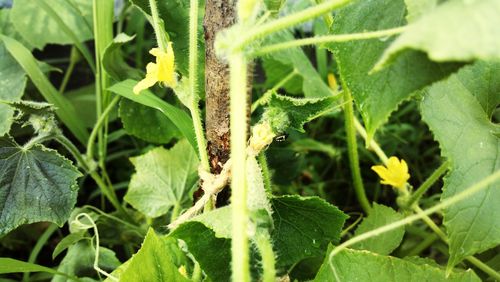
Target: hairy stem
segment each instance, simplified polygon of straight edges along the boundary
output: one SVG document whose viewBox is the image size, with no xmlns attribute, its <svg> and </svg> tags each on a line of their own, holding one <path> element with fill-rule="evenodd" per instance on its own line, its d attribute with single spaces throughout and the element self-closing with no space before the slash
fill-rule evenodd
<svg viewBox="0 0 500 282">
<path fill-rule="evenodd" d="M 272 246 L 271 239 L 267 230 L 258 230 L 256 235 L 254 241 L 259 251 L 262 258 L 263 273 L 263 277 L 262 282 L 274 282 L 276 278 L 275 257 Z"/>
<path fill-rule="evenodd" d="M 451 163 L 450 161 L 446 161 L 440 165 L 422 184 L 411 196 L 407 203 L 406 204 L 407 207 L 411 207 L 420 200 L 420 199 L 431 186 L 443 175 L 447 172 Z"/>
</svg>

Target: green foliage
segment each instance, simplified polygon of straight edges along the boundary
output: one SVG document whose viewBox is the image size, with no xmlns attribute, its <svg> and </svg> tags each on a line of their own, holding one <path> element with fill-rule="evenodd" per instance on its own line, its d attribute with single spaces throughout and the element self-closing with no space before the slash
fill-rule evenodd
<svg viewBox="0 0 500 282">
<path fill-rule="evenodd" d="M 118 81 L 126 80 L 128 78 L 136 79 L 137 80 L 141 79 L 141 72 L 134 68 L 130 66 L 125 60 L 120 48 L 126 44 L 128 44 L 134 40 L 134 36 L 129 36 L 124 33 L 119 33 L 113 40 L 113 42 L 108 45 L 104 51 L 102 61 L 103 67 L 107 74 L 114 79 Z"/>
<path fill-rule="evenodd" d="M 452 64 L 446 64 L 442 65 L 429 61 L 424 54 L 416 52 L 407 52 L 389 67 L 373 74 L 369 73 L 386 48 L 390 45 L 392 40 L 387 38 L 375 39 L 331 44 L 327 45 L 337 59 L 341 78 L 346 91 L 350 91 L 362 116 L 370 140 L 378 128 L 386 122 L 390 114 L 398 107 L 400 103 L 409 98 L 416 91 L 431 83 L 444 77 L 459 66 Z M 402 26 L 406 23 L 404 17 L 406 10 L 403 0 L 377 0 L 373 1 L 358 1 L 340 10 L 337 15 L 333 29 L 333 34 L 345 34 L 359 32 L 379 30 Z"/>
<path fill-rule="evenodd" d="M 460 272 L 455 272 L 447 276 L 444 270 L 431 266 L 423 264 L 417 264 L 400 259 L 388 256 L 383 256 L 366 251 L 359 251 L 346 249 L 331 259 L 327 254 L 324 262 L 314 281 L 351 281 L 355 280 L 364 281 L 412 281 L 416 280 L 421 281 L 482 281 L 472 271 Z"/>
<path fill-rule="evenodd" d="M 61 226 L 67 219 L 76 202 L 78 188 L 76 180 L 81 175 L 71 162 L 53 150 L 37 144 L 30 148 L 25 148 L 18 145 L 12 140 L 4 138 L 0 140 L 0 165 L 2 172 L 0 179 L 0 186 L 2 193 L 0 193 L 0 236 L 23 224 L 44 221 L 51 221 Z"/>
<path fill-rule="evenodd" d="M 180 281 L 190 281 L 178 271 L 178 266 L 174 264 L 175 258 L 171 257 L 173 256 L 172 246 L 173 242 L 167 238 L 157 235 L 154 230 L 149 229 L 141 248 L 130 260 L 126 268 L 119 277 L 120 281 L 128 282 L 141 281 Z"/>
<path fill-rule="evenodd" d="M 492 134 L 496 129 L 496 125 L 491 122 L 490 118 L 494 110 L 500 102 L 500 98 L 498 94 L 500 90 L 500 65 L 496 63 L 489 63 L 479 62 L 461 70 L 455 75 L 444 81 L 431 86 L 426 92 L 422 99 L 421 105 L 423 117 L 433 132 L 440 145 L 443 155 L 452 161 L 452 171 L 446 178 L 442 196 L 443 200 L 452 197 L 491 173 L 500 169 L 500 160 L 496 157 L 500 149 L 500 139 Z M 444 223 L 448 231 L 450 243 L 450 259 L 448 263 L 450 267 L 455 265 L 467 256 L 489 249 L 500 243 L 500 232 L 497 215 L 500 211 L 498 203 L 500 192 L 498 184 L 493 184 L 486 190 L 477 194 L 465 201 L 444 210 Z"/>
<path fill-rule="evenodd" d="M 165 214 L 174 206 L 181 206 L 191 199 L 191 196 L 197 186 L 197 176 L 198 160 L 196 153 L 186 140 L 182 140 L 169 150 L 159 147 L 152 150 L 141 156 L 132 158 L 131 160 L 137 172 L 132 176 L 127 193 L 124 199 L 134 207 L 149 217 L 157 217 Z"/>
<path fill-rule="evenodd" d="M 384 255 L 388 255 L 399 246 L 403 238 L 405 231 L 405 227 L 400 227 L 389 232 L 371 238 L 353 245 L 353 249 L 365 250 Z M 392 208 L 374 203 L 370 213 L 357 228 L 354 235 L 359 235 L 372 230 L 402 219 L 403 215 L 393 210 Z"/>
<path fill-rule="evenodd" d="M 500 60 L 500 29 L 500 18 L 496 15 L 500 14 L 500 2 L 495 0 L 471 1 L 447 1 L 415 22 L 387 49 L 375 68 L 381 68 L 407 49 L 419 50 L 427 53 L 428 57 L 435 61 L 462 61 L 485 60 Z"/>
</svg>

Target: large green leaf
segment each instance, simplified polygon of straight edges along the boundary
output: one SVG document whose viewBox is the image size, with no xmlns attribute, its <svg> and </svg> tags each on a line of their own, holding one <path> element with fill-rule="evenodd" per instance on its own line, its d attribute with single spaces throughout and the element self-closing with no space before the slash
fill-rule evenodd
<svg viewBox="0 0 500 282">
<path fill-rule="evenodd" d="M 165 144 L 171 141 L 173 137 L 179 136 L 180 134 L 176 126 L 164 115 L 160 112 L 154 109 L 124 98 L 120 103 L 119 114 L 124 127 L 127 133 L 152 143 Z"/>
<path fill-rule="evenodd" d="M 96 254 L 96 250 L 89 240 L 83 240 L 70 247 L 66 255 L 59 265 L 58 271 L 72 276 L 83 277 L 89 277 L 98 278 L 97 271 L 96 271 L 93 266 Z M 100 246 L 99 251 L 99 259 L 98 261 L 99 267 L 105 271 L 110 272 L 116 268 L 121 264 L 112 250 Z M 64 282 L 68 281 L 67 277 L 56 275 L 50 282 Z"/>
<path fill-rule="evenodd" d="M 376 68 L 381 68 L 407 49 L 422 50 L 434 61 L 463 61 L 500 59 L 500 16 L 500 1 L 496 0 L 467 1 L 461 0 L 452 0 L 446 2 L 424 16 L 409 27 L 386 51 L 383 56 L 377 64 Z"/>
<path fill-rule="evenodd" d="M 498 125 L 493 124 L 490 120 L 493 111 L 500 103 L 500 64 L 491 64 L 479 62 L 462 70 L 445 81 L 436 84 L 429 88 L 421 103 L 421 109 L 424 120 L 430 127 L 441 147 L 442 155 L 450 159 L 452 163 L 452 170 L 446 178 L 442 196 L 443 200 L 451 197 L 496 171 L 500 170 L 500 137 L 493 135 L 498 129 Z M 450 253 L 449 266 L 453 266 L 467 256 L 492 248 L 500 243 L 500 206 L 497 201 L 500 197 L 500 183 L 497 183 L 471 197 L 444 210 L 444 223 L 447 229 L 450 243 Z"/>
<path fill-rule="evenodd" d="M 452 272 L 448 277 L 444 270 L 436 267 L 424 264 L 417 264 L 397 258 L 388 256 L 383 256 L 366 251 L 360 251 L 347 249 L 334 256 L 332 259 L 327 255 L 314 281 L 320 282 L 325 281 L 371 281 L 375 282 L 406 281 L 431 281 L 435 282 L 442 281 L 481 281 L 472 270 L 456 272 Z"/>
<path fill-rule="evenodd" d="M 89 134 L 88 133 L 83 122 L 78 117 L 72 104 L 63 96 L 57 91 L 44 74 L 37 61 L 28 49 L 19 42 L 12 38 L 0 34 L 0 39 L 2 39 L 6 48 L 15 60 L 19 63 L 46 101 L 52 104 L 57 108 L 56 113 L 61 120 L 78 139 L 81 143 L 85 144 Z"/>
<path fill-rule="evenodd" d="M 4 44 L 0 41 L 0 100 L 3 101 L 12 102 L 20 100 L 21 96 L 23 95 L 27 79 L 24 71 L 6 50 Z M 13 120 L 12 121 L 14 110 L 9 106 L 0 102 L 0 137 L 7 133 L 8 133 Z"/>
<path fill-rule="evenodd" d="M 53 150 L 48 149 L 41 145 L 36 145 L 29 149 L 21 147 L 9 139 L 3 138 L 0 141 L 0 235 L 5 234 L 22 224 L 44 221 L 51 221 L 61 226 L 67 220 L 76 201 L 78 187 L 76 179 L 81 176 L 80 172 L 66 159 Z"/>
<path fill-rule="evenodd" d="M 291 70 L 296 69 L 297 75 L 295 79 L 302 78 L 302 89 L 306 98 L 318 98 L 329 97 L 332 95 L 332 91 L 322 78 L 318 73 L 304 52 L 299 48 L 291 48 L 283 51 L 276 52 L 264 58 L 264 62 L 269 58 L 275 61 L 277 61 L 289 67 Z M 290 31 L 282 31 L 271 36 L 264 42 L 267 44 L 273 44 L 293 40 L 294 37 Z"/>
<path fill-rule="evenodd" d="M 10 18 L 11 13 L 11 9 L 0 9 L 0 34 L 2 34 L 13 38 L 19 41 L 25 46 L 32 51 L 33 47 L 30 46 L 28 42 L 26 42 L 20 33 L 18 33 L 13 24 Z"/>
<path fill-rule="evenodd" d="M 360 111 L 370 139 L 374 134 L 377 128 L 386 122 L 391 112 L 395 110 L 401 102 L 410 97 L 412 93 L 433 82 L 442 78 L 458 66 L 452 65 L 440 65 L 430 62 L 424 54 L 415 52 L 406 53 L 388 68 L 369 76 L 370 71 L 385 49 L 389 46 L 391 41 L 387 38 L 330 44 L 326 45 L 332 50 L 338 63 L 341 78 L 346 91 L 351 91 L 357 106 Z M 368 1 L 358 1 L 338 11 L 333 28 L 333 34 L 343 34 L 381 30 L 405 25 L 405 5 L 403 0 L 372 0 Z"/>
<path fill-rule="evenodd" d="M 186 244 L 189 251 L 196 259 L 203 270 L 212 281 L 218 281 L 222 282 L 226 281 L 230 281 L 231 273 L 230 262 L 231 264 L 231 240 L 226 238 L 218 238 L 214 232 L 203 224 L 199 222 L 186 222 L 174 230 L 169 236 L 173 238 L 182 239 Z"/>
<path fill-rule="evenodd" d="M 407 7 L 407 13 L 406 18 L 409 24 L 410 23 L 414 22 L 418 19 L 431 11 L 435 8 L 436 8 L 440 0 L 405 0 L 405 3 Z"/>
<path fill-rule="evenodd" d="M 169 150 L 159 147 L 152 150 L 143 155 L 130 159 L 135 166 L 136 172 L 132 177 L 125 199 L 129 203 L 134 207 L 149 217 L 157 217 L 165 214 L 175 205 L 182 205 L 190 200 L 197 185 L 198 175 L 197 177 L 198 160 L 196 153 L 184 138 Z"/>
<path fill-rule="evenodd" d="M 196 140 L 192 121 L 187 113 L 173 106 L 156 96 L 148 90 L 143 91 L 138 95 L 134 94 L 132 90 L 137 82 L 129 79 L 113 85 L 109 90 L 124 97 L 133 101 L 158 110 L 166 116 L 179 130 L 189 142 L 193 148 L 197 148 Z"/>
<path fill-rule="evenodd" d="M 51 43 L 60 44 L 70 44 L 75 42 L 75 39 L 81 42 L 85 41 L 93 37 L 92 28 L 92 8 L 91 1 L 86 1 L 80 0 L 76 1 L 60 0 L 50 0 L 47 4 L 55 11 L 60 19 L 73 34 L 76 38 L 73 38 L 61 29 L 61 25 L 45 10 L 39 5 L 38 1 L 26 0 L 15 0 L 11 12 L 11 18 L 15 28 L 32 46 L 41 49 L 47 44 Z"/>
<path fill-rule="evenodd" d="M 402 240 L 405 232 L 404 225 L 389 232 L 384 233 L 378 236 L 375 236 L 353 245 L 353 248 L 357 249 L 366 250 L 383 255 L 388 255 L 395 249 L 398 247 Z M 404 216 L 391 208 L 386 206 L 375 203 L 370 213 L 357 228 L 355 232 L 356 236 L 402 219 Z"/>
<path fill-rule="evenodd" d="M 330 241 L 337 244 L 340 239 L 340 233 L 347 217 L 342 211 L 321 199 L 316 197 L 283 196 L 274 198 L 271 202 L 274 213 L 273 217 L 275 229 L 271 233 L 274 249 L 278 255 L 277 262 L 277 266 L 287 266 L 292 265 L 307 257 L 323 256 Z"/>
<path fill-rule="evenodd" d="M 120 281 L 125 282 L 148 281 L 177 281 L 181 282 L 186 281 L 190 281 L 178 271 L 178 267 L 174 263 L 173 253 L 171 251 L 169 245 L 168 238 L 158 236 L 153 229 L 149 229 L 141 248 L 129 261 L 125 271 L 120 276 Z"/>
</svg>

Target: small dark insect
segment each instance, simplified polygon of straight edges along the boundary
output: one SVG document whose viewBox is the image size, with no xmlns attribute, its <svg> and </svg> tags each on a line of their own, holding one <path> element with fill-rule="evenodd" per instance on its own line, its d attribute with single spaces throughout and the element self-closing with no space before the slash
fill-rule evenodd
<svg viewBox="0 0 500 282">
<path fill-rule="evenodd" d="M 288 133 L 284 133 L 280 135 L 279 135 L 274 138 L 275 141 L 279 142 L 283 142 L 288 138 L 289 134 Z"/>
</svg>

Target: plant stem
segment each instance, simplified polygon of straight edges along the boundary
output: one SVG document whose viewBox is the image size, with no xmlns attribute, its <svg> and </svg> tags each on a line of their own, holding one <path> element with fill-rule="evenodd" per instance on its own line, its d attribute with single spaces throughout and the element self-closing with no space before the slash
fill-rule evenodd
<svg viewBox="0 0 500 282">
<path fill-rule="evenodd" d="M 257 230 L 254 241 L 259 251 L 262 258 L 263 273 L 263 277 L 262 282 L 274 282 L 276 276 L 275 261 L 275 257 L 272 246 L 271 239 L 269 235 L 268 230 L 264 229 L 262 230 Z"/>
<path fill-rule="evenodd" d="M 120 100 L 120 96 L 116 95 L 99 117 L 99 118 L 93 128 L 87 143 L 87 157 L 89 160 L 93 159 L 94 147 L 95 140 L 98 134 L 98 133 L 103 125 L 107 120 L 109 115 L 114 107 L 118 102 Z"/>
<path fill-rule="evenodd" d="M 52 223 L 47 228 L 41 236 L 40 236 L 32 250 L 28 259 L 28 263 L 35 263 L 38 256 L 41 250 L 51 236 L 55 231 L 57 231 L 58 227 L 57 225 Z M 29 276 L 30 272 L 24 272 L 22 281 L 25 282 L 29 281 Z"/>
<path fill-rule="evenodd" d="M 286 42 L 280 43 L 264 46 L 259 48 L 256 52 L 252 53 L 252 56 L 260 56 L 281 50 L 309 45 L 313 45 L 325 43 L 342 42 L 373 39 L 375 38 L 392 36 L 403 32 L 406 28 L 404 25 L 403 27 L 391 28 L 391 29 L 376 31 L 359 33 L 336 35 L 318 36 L 316 37 L 299 39 Z"/>
<path fill-rule="evenodd" d="M 362 234 L 354 237 L 346 241 L 333 249 L 329 256 L 330 265 L 334 256 L 348 247 L 354 244 L 390 231 L 413 222 L 447 207 L 464 200 L 481 191 L 487 188 L 492 184 L 500 180 L 500 171 L 497 171 L 461 192 L 451 197 L 444 200 L 438 204 L 417 214 L 414 214 L 405 218 Z"/>
<path fill-rule="evenodd" d="M 329 12 L 334 9 L 339 8 L 345 5 L 352 0 L 331 0 L 304 10 L 267 23 L 250 30 L 241 40 L 232 45 L 235 51 L 244 49 L 243 48 L 247 45 L 256 39 L 264 37 L 272 33 L 279 31 L 308 20 Z"/>
<path fill-rule="evenodd" d="M 162 36 L 162 31 L 159 14 L 157 6 L 156 0 L 149 0 L 150 8 L 151 9 L 152 23 L 156 38 L 158 46 L 160 50 L 166 53 L 167 49 L 164 40 Z"/>
<path fill-rule="evenodd" d="M 264 186 L 266 192 L 270 195 L 272 195 L 271 177 L 266 156 L 264 151 L 263 151 L 259 153 L 258 158 L 259 165 L 260 165 L 263 178 Z"/>
<path fill-rule="evenodd" d="M 416 202 L 417 204 L 419 200 L 432 185 L 448 170 L 451 163 L 449 160 L 441 164 L 422 184 L 411 196 L 406 205 L 408 207 L 412 207 Z"/>
<path fill-rule="evenodd" d="M 172 212 L 170 222 L 174 222 L 177 217 L 179 216 L 181 209 L 181 205 L 178 201 L 174 206 Z"/>
<path fill-rule="evenodd" d="M 258 107 L 266 104 L 273 93 L 283 86 L 295 76 L 298 72 L 295 68 L 294 70 L 281 80 L 272 88 L 268 90 L 258 99 L 252 104 L 251 109 L 252 114 Z"/>
<path fill-rule="evenodd" d="M 71 48 L 71 53 L 68 67 L 64 75 L 63 79 L 59 88 L 59 93 L 62 95 L 65 91 L 68 82 L 73 72 L 74 68 L 76 64 L 79 60 L 79 57 L 77 49 L 74 47 Z"/>
<path fill-rule="evenodd" d="M 191 101 L 190 110 L 193 121 L 197 143 L 199 156 L 203 170 L 210 171 L 208 156 L 206 149 L 206 142 L 199 108 L 198 79 L 198 46 L 197 37 L 198 26 L 197 28 L 198 20 L 198 0 L 190 0 L 189 21 L 189 86 L 191 97 Z"/>
<path fill-rule="evenodd" d="M 198 262 L 196 260 L 194 263 L 193 275 L 192 273 L 191 281 L 196 282 L 202 281 L 202 271 L 200 266 Z"/>
<path fill-rule="evenodd" d="M 500 281 L 500 273 L 486 264 L 480 260 L 472 256 L 468 256 L 470 257 L 466 257 L 465 259 L 491 277 L 496 281 Z"/>
<path fill-rule="evenodd" d="M 432 235 L 425 237 L 423 241 L 422 241 L 406 253 L 401 255 L 401 257 L 412 256 L 416 256 L 429 247 L 437 240 L 439 240 L 439 239 L 438 235 L 434 234 L 430 234 Z"/>
<path fill-rule="evenodd" d="M 365 213 L 369 214 L 371 207 L 366 195 L 362 181 L 359 160 L 357 145 L 356 134 L 356 130 L 354 124 L 354 115 L 353 102 L 350 91 L 346 87 L 343 92 L 345 104 L 344 106 L 344 110 L 345 126 L 349 160 L 353 182 L 355 192 L 359 202 Z"/>
<path fill-rule="evenodd" d="M 388 160 L 388 158 L 384 151 L 381 148 L 377 142 L 372 138 L 368 144 L 368 148 L 374 151 L 375 153 L 384 164 L 387 164 Z M 359 134 L 362 136 L 366 143 L 367 139 L 367 133 L 365 129 L 355 117 L 354 120 L 354 125 Z"/>
<path fill-rule="evenodd" d="M 230 120 L 231 142 L 231 158 L 233 162 L 232 169 L 232 181 L 231 183 L 232 191 L 232 277 L 233 281 L 242 282 L 246 282 L 250 281 L 249 259 L 249 249 L 247 229 L 249 218 L 247 206 L 246 155 L 247 133 L 247 114 L 245 110 L 247 107 L 247 66 L 245 57 L 242 53 L 230 54 L 229 60 L 230 74 Z"/>
</svg>

